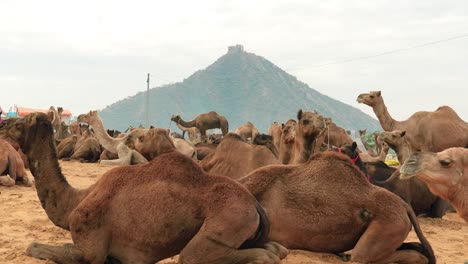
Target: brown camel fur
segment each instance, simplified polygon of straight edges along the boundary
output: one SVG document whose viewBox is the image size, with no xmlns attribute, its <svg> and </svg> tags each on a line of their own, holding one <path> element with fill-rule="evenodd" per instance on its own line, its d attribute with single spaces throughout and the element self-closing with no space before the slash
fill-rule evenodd
<svg viewBox="0 0 468 264">
<path fill-rule="evenodd" d="M 88 127 L 87 127 L 80 138 L 78 138 L 74 146 L 73 154 L 69 159 L 76 160 L 94 162 L 98 160 L 102 150 L 100 145 L 98 141 L 95 137 L 93 131 Z"/>
<path fill-rule="evenodd" d="M 27 157 L 22 151 L 18 143 L 13 139 L 8 136 L 8 134 L 10 131 L 10 129 L 14 128 L 14 124 L 18 118 L 10 117 L 9 119 L 5 120 L 4 119 L 2 123 L 0 123 L 0 139 L 2 139 L 9 143 L 19 154 L 23 162 L 25 169 L 29 169 L 29 163 L 27 159 Z"/>
<path fill-rule="evenodd" d="M 269 135 L 263 134 L 259 134 L 254 138 L 252 143 L 255 145 L 261 145 L 267 147 L 273 154 L 277 159 L 279 158 L 279 154 L 278 150 L 275 146 L 273 142 L 273 137 Z"/>
<path fill-rule="evenodd" d="M 126 137 L 114 138 L 109 136 L 97 111 L 90 111 L 86 114 L 81 114 L 78 118 L 78 122 L 83 122 L 87 123 L 92 126 L 96 137 L 99 142 L 103 148 L 113 153 L 125 155 L 131 155 L 131 158 L 124 156 L 119 156 L 119 160 L 112 162 L 112 164 L 126 165 L 135 164 L 142 164 L 147 162 L 146 158 L 145 158 L 137 151 L 132 151 L 128 146 L 128 142 Z M 133 139 L 138 138 L 138 136 L 145 132 L 141 129 L 135 129 L 129 133 Z M 132 163 L 127 163 L 129 159 Z"/>
<path fill-rule="evenodd" d="M 247 142 L 250 138 L 250 143 L 252 143 L 256 136 L 260 134 L 257 128 L 250 122 L 246 122 L 246 123 L 237 128 L 233 133 L 234 133 L 240 136 L 243 140 Z"/>
<path fill-rule="evenodd" d="M 281 124 L 280 142 L 279 155 L 279 159 L 282 164 L 288 164 L 293 163 L 294 159 L 294 150 L 296 133 L 296 129 L 297 123 L 295 120 L 291 119 L 285 123 Z"/>
<path fill-rule="evenodd" d="M 316 152 L 320 147 L 323 141 L 323 136 L 321 141 L 315 140 L 321 137 L 321 133 L 325 131 L 325 121 L 323 116 L 315 112 L 303 112 L 301 108 L 298 112 L 297 117 L 298 122 L 296 126 L 296 133 L 294 151 L 294 164 L 298 164 L 306 162 L 314 152 Z"/>
<path fill-rule="evenodd" d="M 273 142 L 275 146 L 279 151 L 280 149 L 281 131 L 281 126 L 277 123 L 279 122 L 273 122 L 268 129 L 267 134 L 267 135 L 271 135 L 273 138 Z"/>
<path fill-rule="evenodd" d="M 200 142 L 195 145 L 197 153 L 197 158 L 200 162 L 202 160 L 211 154 L 214 153 L 218 145 L 219 144 L 205 143 Z"/>
<path fill-rule="evenodd" d="M 325 123 L 328 130 L 327 132 L 323 134 L 324 138 L 323 140 L 324 142 L 328 147 L 329 150 L 331 146 L 342 146 L 346 144 L 351 144 L 354 142 L 353 141 L 346 131 L 346 130 L 338 126 L 333 122 L 331 118 L 325 118 Z"/>
<path fill-rule="evenodd" d="M 190 128 L 191 127 L 195 127 L 199 129 L 202 136 L 202 142 L 207 142 L 206 131 L 210 129 L 220 128 L 224 137 L 228 132 L 228 123 L 227 119 L 223 116 L 213 111 L 198 115 L 196 118 L 188 122 L 184 121 L 179 115 L 173 115 L 170 120 L 184 127 Z"/>
<path fill-rule="evenodd" d="M 368 93 L 360 94 L 357 99 L 358 103 L 363 103 L 373 108 L 374 112 L 378 118 L 382 127 L 386 131 L 391 131 L 398 130 L 405 131 L 411 147 L 411 152 L 420 151 L 429 151 L 438 152 L 451 147 L 468 147 L 468 124 L 460 118 L 454 110 L 447 106 L 440 106 L 437 110 L 432 112 L 424 111 L 417 112 L 404 121 L 396 121 L 390 115 L 386 107 L 380 91 L 372 91 Z"/>
<path fill-rule="evenodd" d="M 243 178 L 239 179 L 264 207 L 271 224 L 269 239 L 280 243 L 291 249 L 301 249 L 320 252 L 340 253 L 352 249 L 351 260 L 360 263 L 435 263 L 435 258 L 430 245 L 422 233 L 415 215 L 411 208 L 398 197 L 384 189 L 371 185 L 357 167 L 353 165 L 348 157 L 342 154 L 333 152 L 314 154 L 306 163 L 295 165 L 268 166 L 256 170 Z M 407 244 L 403 242 L 410 231 L 413 226 L 422 244 L 416 243 Z"/>
<path fill-rule="evenodd" d="M 17 183 L 22 184 L 26 186 L 31 186 L 32 184 L 31 180 L 28 177 L 22 160 L 19 154 L 9 143 L 4 140 L 0 139 L 0 185 L 7 186 L 11 186 Z"/>
<path fill-rule="evenodd" d="M 406 179 L 415 176 L 427 184 L 432 193 L 436 194 L 444 199 L 449 200 L 456 209 L 459 215 L 468 223 L 468 149 L 462 148 L 451 148 L 437 153 L 433 153 L 423 152 L 413 153 L 405 162 L 401 168 L 401 178 Z"/>
<path fill-rule="evenodd" d="M 59 131 L 62 131 L 61 124 L 62 126 L 61 113 L 63 112 L 63 108 L 61 107 L 59 107 L 56 109 L 52 106 L 51 105 L 47 113 L 48 116 L 51 121 L 52 125 L 54 129 L 54 136 L 57 141 L 61 140 L 61 132 Z"/>
<path fill-rule="evenodd" d="M 57 146 L 57 149 L 58 159 L 70 158 L 73 154 L 75 147 L 76 144 L 78 140 L 78 136 L 76 135 L 72 135 L 62 140 L 61 141 Z"/>
<path fill-rule="evenodd" d="M 190 142 L 183 139 L 176 138 L 170 137 L 177 151 L 191 158 L 196 159 L 197 159 L 197 151 L 195 146 Z"/>
<path fill-rule="evenodd" d="M 236 179 L 246 175 L 257 168 L 273 164 L 280 164 L 279 160 L 274 155 L 266 146 L 254 145 L 247 143 L 237 134 L 230 133 L 223 138 L 223 139 L 216 149 L 214 153 L 202 160 L 200 164 L 205 171 L 230 177 Z"/>
<path fill-rule="evenodd" d="M 147 130 L 145 134 L 141 135 L 135 143 L 135 149 L 145 157 L 146 159 L 151 160 L 162 154 L 176 150 L 174 142 L 169 135 L 169 130 L 165 129 L 157 128 L 153 128 Z M 187 157 L 188 155 L 183 154 Z"/>
<path fill-rule="evenodd" d="M 71 232 L 73 243 L 62 246 L 50 246 L 33 242 L 28 248 L 25 254 L 42 259 L 49 259 L 58 263 L 77 264 L 128 263 L 151 264 L 180 253 L 179 263 L 210 263 L 214 264 L 255 263 L 278 263 L 288 252 L 277 243 L 270 242 L 265 244 L 268 223 L 264 211 L 252 195 L 242 186 L 236 182 L 225 177 L 206 174 L 194 161 L 175 151 L 159 156 L 150 163 L 133 166 L 116 167 L 103 174 L 97 182 L 86 189 L 76 189 L 71 187 L 62 173 L 57 160 L 52 127 L 45 114 L 34 113 L 27 116 L 16 124 L 18 138 L 16 139 L 27 154 L 31 162 L 31 171 L 36 180 L 36 189 L 42 205 L 50 220 L 56 225 Z M 268 249 L 258 248 L 239 249 L 241 246 L 254 247 L 258 245 Z"/>
</svg>

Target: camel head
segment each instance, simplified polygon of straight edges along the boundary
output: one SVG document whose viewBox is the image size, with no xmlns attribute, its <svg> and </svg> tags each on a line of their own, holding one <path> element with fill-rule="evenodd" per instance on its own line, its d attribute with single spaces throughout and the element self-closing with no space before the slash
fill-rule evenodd
<svg viewBox="0 0 468 264">
<path fill-rule="evenodd" d="M 404 144 L 405 139 L 404 137 L 406 133 L 407 132 L 399 130 L 395 130 L 390 132 L 387 131 L 381 132 L 379 136 L 377 137 L 378 141 L 387 143 L 389 146 L 395 149 L 395 146 L 400 146 Z"/>
<path fill-rule="evenodd" d="M 326 125 L 324 117 L 316 112 L 304 112 L 300 109 L 297 116 L 298 121 L 297 128 L 296 127 L 297 134 L 301 134 L 304 137 L 313 136 L 317 136 L 320 132 L 324 130 Z"/>
<path fill-rule="evenodd" d="M 258 145 L 266 145 L 273 144 L 273 137 L 270 135 L 263 134 L 260 134 L 256 135 L 253 141 L 253 144 Z"/>
<path fill-rule="evenodd" d="M 357 102 L 360 103 L 362 103 L 372 107 L 376 106 L 379 103 L 383 101 L 382 97 L 381 96 L 381 91 L 371 91 L 368 93 L 364 93 L 360 94 L 357 98 Z"/>
<path fill-rule="evenodd" d="M 61 107 L 57 107 L 57 111 L 59 115 L 60 117 L 63 112 L 63 108 Z"/>
<path fill-rule="evenodd" d="M 50 144 L 54 144 L 53 137 L 54 131 L 51 123 L 48 119 L 48 115 L 42 113 L 36 112 L 28 115 L 23 118 L 16 119 L 13 125 L 8 132 L 8 136 L 13 139 L 19 144 L 22 149 L 24 153 L 27 153 L 31 147 L 36 141 L 35 138 L 40 138 L 40 142 L 45 144 L 49 143 L 46 140 L 50 139 Z"/>
<path fill-rule="evenodd" d="M 452 192 L 452 187 L 460 187 L 465 179 L 464 177 L 468 172 L 468 149 L 462 148 L 450 148 L 437 153 L 427 152 L 413 152 L 400 168 L 401 175 L 400 176 L 401 179 L 408 179 L 415 176 L 427 184 L 430 189 L 435 193 L 445 199 L 449 199 L 450 196 L 456 194 Z"/>
<path fill-rule="evenodd" d="M 169 130 L 160 128 L 155 128 L 151 129 L 144 130 L 145 134 L 139 135 L 135 141 L 135 149 L 139 152 L 146 158 L 149 160 L 151 160 L 160 155 L 164 153 L 169 152 L 175 150 L 175 147 L 169 135 Z"/>
<path fill-rule="evenodd" d="M 180 115 L 172 115 L 171 117 L 171 121 L 174 121 L 172 122 L 178 123 L 179 122 L 181 118 Z"/>
<path fill-rule="evenodd" d="M 81 122 L 86 123 L 91 125 L 95 123 L 96 120 L 100 119 L 98 112 L 96 110 L 92 110 L 85 114 L 80 114 L 77 119 L 78 122 Z"/>
<path fill-rule="evenodd" d="M 285 125 L 284 122 L 281 126 L 281 130 L 283 139 L 285 144 L 289 144 L 295 141 L 296 133 L 296 127 L 297 123 L 295 120 L 291 119 L 287 121 Z"/>
</svg>

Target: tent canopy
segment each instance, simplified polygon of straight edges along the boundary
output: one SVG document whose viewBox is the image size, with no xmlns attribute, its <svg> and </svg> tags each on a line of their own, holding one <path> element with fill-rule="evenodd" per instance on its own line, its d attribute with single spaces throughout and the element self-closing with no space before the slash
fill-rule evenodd
<svg viewBox="0 0 468 264">
<path fill-rule="evenodd" d="M 34 112 L 39 112 L 46 113 L 47 115 L 48 109 L 36 109 L 21 107 L 17 106 L 17 110 L 18 116 L 22 117 Z M 61 115 L 62 116 L 71 116 L 71 112 L 68 110 L 64 109 Z"/>
</svg>

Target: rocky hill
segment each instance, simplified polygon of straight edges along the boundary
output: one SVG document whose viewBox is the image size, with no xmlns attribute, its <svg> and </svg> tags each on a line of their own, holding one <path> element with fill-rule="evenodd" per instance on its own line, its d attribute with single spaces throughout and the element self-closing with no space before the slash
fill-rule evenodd
<svg viewBox="0 0 468 264">
<path fill-rule="evenodd" d="M 262 57 L 245 51 L 241 45 L 228 47 L 228 52 L 205 69 L 196 72 L 182 82 L 150 89 L 150 123 L 159 127 L 168 127 L 171 114 L 179 114 L 186 121 L 193 119 L 198 114 L 214 110 L 228 119 L 231 131 L 247 121 L 253 122 L 261 132 L 266 132 L 269 126 L 273 121 L 284 122 L 291 118 L 295 118 L 298 109 L 311 110 L 317 110 L 325 116 L 332 118 L 335 123 L 347 129 L 361 129 L 366 128 L 370 131 L 381 130 L 378 121 L 354 107 L 343 103 L 318 92 Z M 145 91 L 119 101 L 103 109 L 100 113 L 106 127 L 115 129 L 124 130 L 130 125 L 137 126 L 145 123 Z M 173 129 L 176 125 L 170 124 Z"/>
</svg>

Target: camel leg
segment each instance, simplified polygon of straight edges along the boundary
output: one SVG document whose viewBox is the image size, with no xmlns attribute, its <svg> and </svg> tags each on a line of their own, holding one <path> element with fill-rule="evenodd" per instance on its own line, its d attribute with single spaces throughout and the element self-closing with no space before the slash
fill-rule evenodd
<svg viewBox="0 0 468 264">
<path fill-rule="evenodd" d="M 280 263 L 280 257 L 284 258 L 287 254 L 287 250 L 279 244 L 271 242 L 264 244 L 264 248 L 260 248 L 238 249 L 245 241 L 253 237 L 257 231 L 259 223 L 257 212 L 247 210 L 241 214 L 233 214 L 230 207 L 229 210 L 224 210 L 217 212 L 217 214 L 207 218 L 198 232 L 180 253 L 179 263 L 184 264 L 188 263 L 193 264 L 242 264 L 246 263 L 269 264 L 275 264 Z"/>
<path fill-rule="evenodd" d="M 62 246 L 54 246 L 37 243 L 33 242 L 28 247 L 25 253 L 27 255 L 38 259 L 47 260 L 51 260 L 57 263 L 81 264 L 87 263 L 84 258 L 82 252 L 78 249 L 72 244 L 66 244 Z"/>
<path fill-rule="evenodd" d="M 207 143 L 206 130 L 201 130 L 200 128 L 201 140 L 203 143 Z"/>
<path fill-rule="evenodd" d="M 381 219 L 377 218 L 372 220 L 368 227 L 357 243 L 351 254 L 351 261 L 363 263 L 412 263 L 416 264 L 421 263 L 427 263 L 428 259 L 422 254 L 415 250 L 397 250 L 403 243 L 411 228 L 409 220 L 397 222 L 385 219 L 384 220 L 384 215 Z"/>
<path fill-rule="evenodd" d="M 8 175 L 3 175 L 5 176 L 0 176 L 0 186 L 11 186 L 15 185 L 15 180 L 14 180 Z"/>
</svg>

